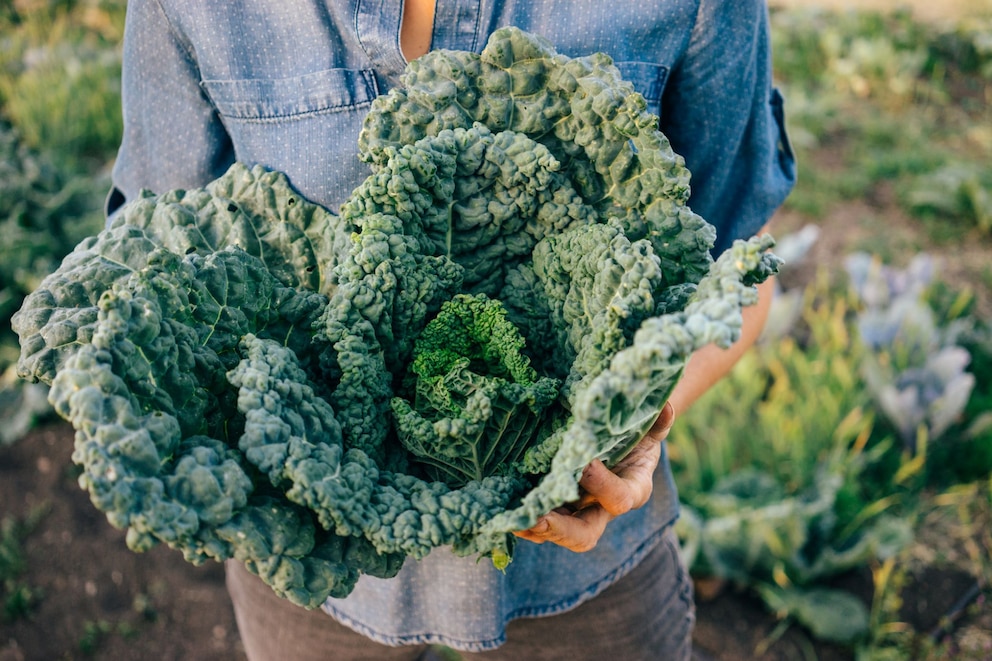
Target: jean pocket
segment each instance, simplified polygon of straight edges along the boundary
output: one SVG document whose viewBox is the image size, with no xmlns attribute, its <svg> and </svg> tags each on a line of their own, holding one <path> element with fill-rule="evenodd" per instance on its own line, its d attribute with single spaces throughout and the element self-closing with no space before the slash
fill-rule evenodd
<svg viewBox="0 0 992 661">
<path fill-rule="evenodd" d="M 656 115 L 660 114 L 660 104 L 669 73 L 669 67 L 651 62 L 625 61 L 615 63 L 623 78 L 632 83 L 636 91 L 642 95 L 646 101 L 650 112 Z"/>
<path fill-rule="evenodd" d="M 220 115 L 235 120 L 265 122 L 305 117 L 310 115 L 345 111 L 370 105 L 378 93 L 375 77 L 371 70 L 330 69 L 292 77 L 272 79 L 204 80 L 201 85 Z"/>
</svg>

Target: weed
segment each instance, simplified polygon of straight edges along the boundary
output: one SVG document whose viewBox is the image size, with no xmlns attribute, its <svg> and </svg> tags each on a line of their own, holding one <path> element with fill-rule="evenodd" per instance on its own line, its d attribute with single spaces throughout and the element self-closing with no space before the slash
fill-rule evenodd
<svg viewBox="0 0 992 661">
<path fill-rule="evenodd" d="M 97 651 L 101 643 L 112 630 L 112 624 L 105 620 L 86 620 L 83 625 L 83 630 L 78 642 L 78 649 L 83 656 L 93 656 Z"/>
<path fill-rule="evenodd" d="M 48 505 L 39 505 L 28 512 L 26 516 L 19 519 L 9 515 L 0 520 L 0 596 L 3 602 L 3 619 L 12 620 L 29 615 L 42 596 L 41 591 L 21 581 L 21 576 L 27 568 L 28 559 L 24 546 L 25 539 L 36 529 L 48 511 Z"/>
</svg>

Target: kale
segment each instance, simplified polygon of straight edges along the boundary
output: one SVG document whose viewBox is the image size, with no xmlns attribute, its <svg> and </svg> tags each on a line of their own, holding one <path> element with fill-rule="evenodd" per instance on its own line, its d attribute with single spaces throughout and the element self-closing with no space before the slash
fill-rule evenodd
<svg viewBox="0 0 992 661">
<path fill-rule="evenodd" d="M 441 50 L 412 62 L 402 87 L 374 101 L 358 145 L 372 172 L 335 214 L 302 198 L 280 173 L 238 164 L 202 189 L 144 194 L 124 207 L 110 228 L 84 241 L 28 296 L 12 324 L 21 341 L 20 375 L 51 384 L 50 401 L 78 432 L 73 460 L 82 466 L 81 484 L 136 551 L 165 542 L 193 562 L 236 558 L 283 596 L 310 609 L 351 591 L 360 575 L 393 576 L 406 557 L 420 558 L 445 545 L 457 554 L 488 556 L 500 567 L 512 558 L 514 531 L 532 526 L 542 514 L 577 498 L 580 471 L 597 457 L 614 464 L 643 436 L 670 395 L 691 353 L 711 342 L 726 347 L 740 335 L 742 307 L 756 301 L 755 285 L 777 269 L 769 236 L 739 241 L 714 261 L 710 256 L 715 230 L 687 206 L 689 174 L 635 91 L 602 54 L 569 60 L 540 38 L 509 27 L 496 32 L 481 55 Z"/>
</svg>

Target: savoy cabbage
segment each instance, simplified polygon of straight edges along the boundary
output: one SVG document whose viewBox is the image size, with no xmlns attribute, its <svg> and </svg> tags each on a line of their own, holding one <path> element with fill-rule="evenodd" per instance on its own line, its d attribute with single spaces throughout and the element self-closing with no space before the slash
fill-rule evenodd
<svg viewBox="0 0 992 661">
<path fill-rule="evenodd" d="M 108 229 L 80 244 L 27 299 L 12 323 L 21 340 L 20 374 L 50 384 L 50 402 L 77 429 L 74 461 L 82 467 L 81 484 L 136 551 L 162 542 L 181 550 L 190 562 L 236 558 L 283 596 L 308 608 L 349 593 L 360 575 L 393 576 L 407 557 L 420 558 L 440 546 L 505 562 L 512 556 L 513 531 L 532 526 L 540 515 L 578 497 L 577 477 L 593 458 L 616 462 L 640 439 L 662 408 L 691 353 L 710 342 L 726 347 L 739 336 L 742 307 L 755 302 L 755 285 L 778 268 L 768 236 L 738 242 L 713 261 L 714 229 L 687 207 L 689 174 L 634 90 L 603 55 L 566 59 L 540 38 L 509 27 L 496 32 L 482 53 L 434 51 L 412 63 L 402 86 L 375 101 L 358 144 L 371 173 L 335 214 L 300 197 L 281 173 L 238 164 L 202 189 L 143 195 L 126 206 Z"/>
</svg>

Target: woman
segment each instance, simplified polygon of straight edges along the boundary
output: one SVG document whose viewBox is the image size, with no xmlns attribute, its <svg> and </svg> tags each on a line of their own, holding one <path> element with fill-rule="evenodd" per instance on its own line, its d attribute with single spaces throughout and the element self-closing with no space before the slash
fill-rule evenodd
<svg viewBox="0 0 992 661">
<path fill-rule="evenodd" d="M 494 29 L 508 24 L 543 35 L 567 56 L 607 52 L 660 118 L 660 125 L 693 174 L 691 206 L 718 229 L 715 251 L 761 230 L 791 188 L 795 168 L 782 125 L 781 99 L 772 87 L 767 7 L 758 0 L 731 3 L 708 0 L 613 0 L 609 1 L 461 0 L 250 0 L 206 3 L 174 0 L 131 0 L 128 7 L 123 84 L 125 134 L 116 164 L 109 214 L 144 188 L 155 191 L 199 187 L 222 174 L 234 160 L 284 171 L 300 194 L 334 210 L 369 172 L 356 156 L 357 136 L 372 100 L 397 85 L 406 63 L 432 48 L 480 51 Z M 657 423 L 624 464 L 609 471 L 598 461 L 587 468 L 580 483 L 587 494 L 578 510 L 550 512 L 532 529 L 518 533 L 523 541 L 505 575 L 482 563 L 439 549 L 420 562 L 408 561 L 398 577 L 386 580 L 363 577 L 348 599 L 329 599 L 322 610 L 307 612 L 281 599 L 236 563 L 228 563 L 228 583 L 245 647 L 250 659 L 418 659 L 431 643 L 443 643 L 479 659 L 601 659 L 608 653 L 624 659 L 688 659 L 693 615 L 691 588 L 672 533 L 678 502 L 662 442 L 674 418 L 728 370 L 759 333 L 771 291 L 766 282 L 758 305 L 746 310 L 743 338 L 728 351 L 706 348 L 695 355 Z"/>
</svg>

